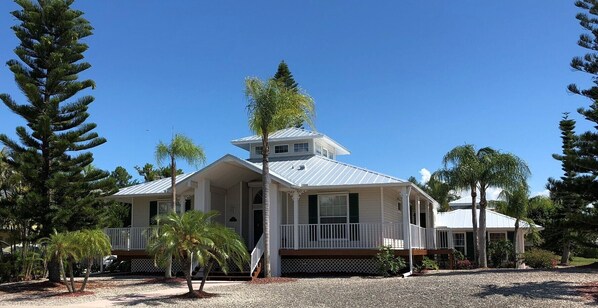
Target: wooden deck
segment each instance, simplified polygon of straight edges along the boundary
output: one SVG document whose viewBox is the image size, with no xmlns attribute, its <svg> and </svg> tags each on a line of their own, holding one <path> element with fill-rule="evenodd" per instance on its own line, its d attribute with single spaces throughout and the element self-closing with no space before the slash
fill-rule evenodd
<svg viewBox="0 0 598 308">
<path fill-rule="evenodd" d="M 298 250 L 286 249 L 280 249 L 279 252 L 280 256 L 287 257 L 323 257 L 327 258 L 334 257 L 373 257 L 378 253 L 378 249 L 302 249 Z M 413 256 L 423 256 L 437 254 L 441 254 L 452 255 L 452 249 L 436 249 L 432 250 L 424 249 L 413 249 Z M 403 249 L 401 250 L 394 250 L 394 254 L 397 256 L 409 256 L 409 250 Z"/>
</svg>

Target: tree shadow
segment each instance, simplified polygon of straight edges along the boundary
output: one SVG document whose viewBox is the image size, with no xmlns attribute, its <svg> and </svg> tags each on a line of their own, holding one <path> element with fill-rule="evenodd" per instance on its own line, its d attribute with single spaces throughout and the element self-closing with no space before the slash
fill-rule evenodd
<svg viewBox="0 0 598 308">
<path fill-rule="evenodd" d="M 561 300 L 569 302 L 573 298 L 580 298 L 579 285 L 571 282 L 553 281 L 546 281 L 542 282 L 537 282 L 515 283 L 504 286 L 499 286 L 493 284 L 482 286 L 482 291 L 473 295 L 482 298 L 494 295 L 501 295 L 506 297 L 515 296 L 519 296 L 528 299 L 540 299 Z"/>
</svg>

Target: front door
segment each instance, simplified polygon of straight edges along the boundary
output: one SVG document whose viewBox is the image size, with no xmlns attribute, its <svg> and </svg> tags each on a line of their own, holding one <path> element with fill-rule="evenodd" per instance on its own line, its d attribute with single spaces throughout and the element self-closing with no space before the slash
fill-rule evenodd
<svg viewBox="0 0 598 308">
<path fill-rule="evenodd" d="M 254 224 L 253 228 L 254 232 L 254 246 L 256 245 L 262 235 L 263 231 L 263 211 L 261 210 L 254 210 L 254 216 L 253 220 Z"/>
</svg>

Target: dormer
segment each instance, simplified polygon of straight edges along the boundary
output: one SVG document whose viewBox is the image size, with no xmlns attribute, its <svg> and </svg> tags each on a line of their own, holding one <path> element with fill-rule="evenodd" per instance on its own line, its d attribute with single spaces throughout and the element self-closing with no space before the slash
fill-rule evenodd
<svg viewBox="0 0 598 308">
<path fill-rule="evenodd" d="M 346 155 L 351 154 L 346 148 L 324 134 L 299 128 L 292 127 L 274 132 L 269 137 L 270 150 L 269 157 L 291 157 L 313 155 L 317 155 L 324 156 L 330 159 L 335 159 L 339 155 Z M 254 161 L 262 158 L 262 138 L 258 135 L 254 135 L 234 140 L 230 143 L 250 152 L 249 159 Z"/>
</svg>

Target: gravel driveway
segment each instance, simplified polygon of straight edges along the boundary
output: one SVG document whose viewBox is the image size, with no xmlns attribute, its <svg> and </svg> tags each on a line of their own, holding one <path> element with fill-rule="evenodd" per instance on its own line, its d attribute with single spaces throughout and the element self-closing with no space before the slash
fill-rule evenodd
<svg viewBox="0 0 598 308">
<path fill-rule="evenodd" d="M 418 277 L 402 278 L 357 277 L 335 278 L 303 278 L 293 282 L 268 284 L 226 283 L 214 283 L 206 288 L 207 292 L 218 293 L 217 297 L 199 300 L 173 299 L 170 295 L 185 293 L 185 286 L 178 284 L 145 284 L 142 279 L 134 280 L 121 279 L 123 283 L 122 287 L 112 289 L 98 288 L 94 294 L 80 297 L 46 296 L 37 296 L 19 293 L 0 292 L 0 305 L 54 306 L 58 305 L 91 306 L 103 306 L 118 305 L 129 306 L 164 305 L 180 307 L 192 306 L 229 307 L 366 307 L 382 306 L 435 307 L 441 306 L 456 307 L 577 307 L 596 305 L 595 301 L 582 297 L 579 289 L 585 283 L 598 281 L 598 270 L 571 268 L 545 271 L 535 270 L 484 270 L 462 271 L 441 271 Z"/>
</svg>

